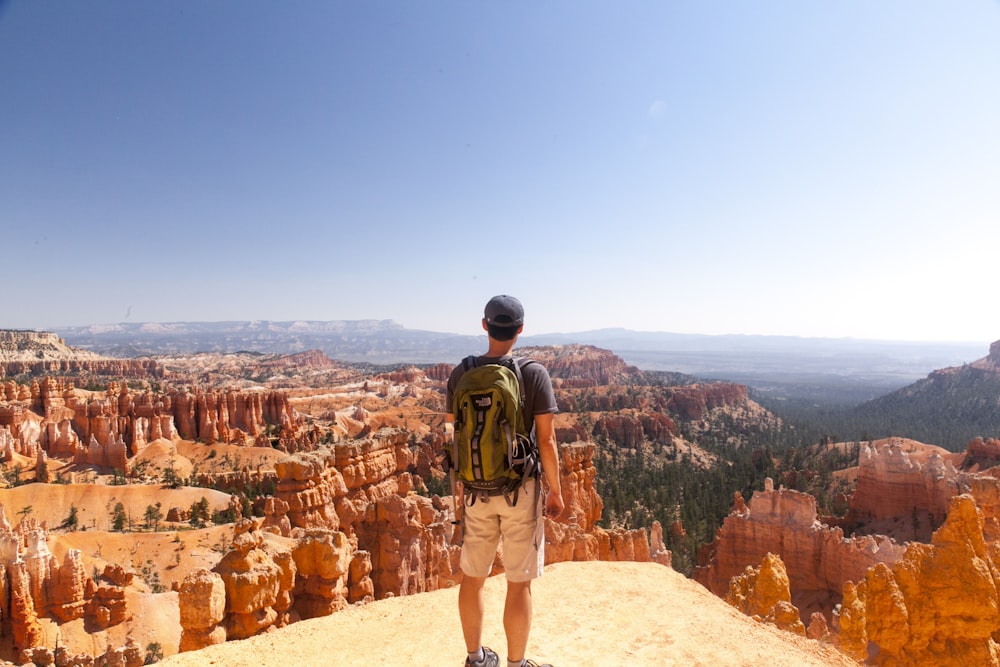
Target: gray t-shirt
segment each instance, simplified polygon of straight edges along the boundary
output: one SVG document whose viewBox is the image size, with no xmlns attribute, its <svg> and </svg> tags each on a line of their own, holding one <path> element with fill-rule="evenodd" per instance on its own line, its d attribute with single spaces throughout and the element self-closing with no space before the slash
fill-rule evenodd
<svg viewBox="0 0 1000 667">
<path fill-rule="evenodd" d="M 529 432 L 533 429 L 533 416 L 537 414 L 556 413 L 558 409 L 550 377 L 546 368 L 540 363 L 523 358 L 515 358 L 515 362 L 518 363 L 524 383 L 525 403 L 524 417 L 527 422 L 525 426 Z M 447 383 L 446 406 L 446 412 L 451 415 L 453 408 L 454 391 L 460 378 L 465 371 L 465 366 L 461 362 L 453 370 Z M 505 358 L 489 357 L 485 356 L 477 356 L 477 365 L 496 363 Z"/>
</svg>

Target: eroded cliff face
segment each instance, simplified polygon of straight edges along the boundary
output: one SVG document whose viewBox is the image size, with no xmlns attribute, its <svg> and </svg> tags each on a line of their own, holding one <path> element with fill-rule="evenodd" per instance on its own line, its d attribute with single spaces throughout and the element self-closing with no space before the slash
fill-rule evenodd
<svg viewBox="0 0 1000 667">
<path fill-rule="evenodd" d="M 561 484 L 566 510 L 558 522 L 546 518 L 546 563 L 599 560 L 606 561 L 619 561 L 656 562 L 669 566 L 671 562 L 671 554 L 663 546 L 661 527 L 657 522 L 648 534 L 646 530 L 604 529 L 596 525 L 601 518 L 603 502 L 596 490 L 595 482 L 597 473 L 593 463 L 596 447 L 593 443 L 575 443 L 560 446 L 561 462 Z"/>
<path fill-rule="evenodd" d="M 209 444 L 220 443 L 270 447 L 272 435 L 277 434 L 279 448 L 289 452 L 313 448 L 317 435 L 305 427 L 304 420 L 290 405 L 287 393 L 279 391 L 172 389 L 165 392 L 132 392 L 126 383 L 110 382 L 104 394 L 77 392 L 71 382 L 45 378 L 33 381 L 30 388 L 10 382 L 0 385 L 0 449 L 8 461 L 12 452 L 35 458 L 41 448 L 48 456 L 71 459 L 79 465 L 94 465 L 128 472 L 128 460 L 154 440 L 184 438 Z"/>
<path fill-rule="evenodd" d="M 967 448 L 960 465 L 963 470 L 974 472 L 985 471 L 1000 465 L 1000 440 L 993 438 L 986 438 L 978 437 L 967 443 Z"/>
<path fill-rule="evenodd" d="M 990 354 L 986 357 L 989 361 L 998 366 L 1000 366 L 1000 340 L 994 340 L 990 345 Z"/>
<path fill-rule="evenodd" d="M 425 497 L 415 493 L 412 473 L 419 450 L 410 448 L 406 431 L 385 428 L 369 438 L 288 457 L 277 464 L 278 481 L 275 499 L 264 522 L 270 530 L 292 536 L 301 530 L 320 528 L 342 531 L 359 552 L 363 552 L 375 598 L 412 594 L 456 583 L 460 578 L 453 498 Z M 652 540 L 645 530 L 607 531 L 596 526 L 603 505 L 595 487 L 594 444 L 561 445 L 562 483 L 567 510 L 561 521 L 547 520 L 546 561 L 550 563 L 570 560 L 631 560 L 669 563 L 669 553 L 663 548 L 661 536 Z M 365 585 L 359 581 L 348 581 L 349 587 Z M 502 560 L 497 560 L 496 571 L 502 571 Z"/>
<path fill-rule="evenodd" d="M 751 608 L 746 599 L 758 584 L 748 571 L 775 553 L 786 565 L 791 598 L 804 613 L 811 612 L 808 636 L 832 638 L 846 654 L 872 665 L 1000 665 L 1000 649 L 992 637 L 1000 630 L 998 558 L 1000 553 L 1000 481 L 992 475 L 997 445 L 990 441 L 973 441 L 965 454 L 949 454 L 938 448 L 894 438 L 867 444 L 861 448 L 857 488 L 851 502 L 850 520 L 868 529 L 883 528 L 912 539 L 905 544 L 877 534 L 847 539 L 840 528 L 829 528 L 817 519 L 814 499 L 809 495 L 770 486 L 754 495 L 748 505 L 739 498 L 693 577 L 721 596 L 728 594 L 739 608 Z M 922 523 L 928 537 L 914 540 Z"/>
<path fill-rule="evenodd" d="M 716 408 L 742 405 L 748 403 L 748 388 L 744 385 L 722 382 L 707 384 L 698 384 L 671 388 L 669 408 L 683 419 L 695 421 L 703 418 L 707 412 Z"/>
<path fill-rule="evenodd" d="M 556 388 L 590 387 L 623 384 L 643 377 L 642 371 L 626 364 L 621 358 L 609 351 L 589 345 L 566 345 L 564 346 L 534 347 L 518 348 L 517 355 L 534 359 L 545 365 Z"/>
<path fill-rule="evenodd" d="M 666 415 L 657 413 L 648 414 L 621 412 L 601 415 L 593 426 L 593 437 L 608 439 L 620 447 L 636 448 L 647 442 L 663 445 L 671 445 L 678 434 L 676 423 Z"/>
<path fill-rule="evenodd" d="M 859 454 L 857 484 L 850 500 L 850 521 L 863 525 L 874 524 L 873 531 L 877 531 L 889 520 L 899 519 L 911 522 L 914 515 L 925 517 L 923 530 L 907 538 L 929 539 L 933 527 L 940 525 L 947 513 L 951 498 L 962 490 L 968 476 L 955 468 L 953 455 L 942 449 L 898 438 L 862 443 Z"/>
<path fill-rule="evenodd" d="M 857 485 L 849 501 L 850 510 L 843 523 L 848 528 L 859 532 L 888 534 L 898 541 L 928 542 L 933 531 L 943 523 L 955 495 L 970 493 L 984 513 L 984 530 L 988 541 L 1000 540 L 1000 485 L 996 473 L 996 466 L 1000 461 L 1000 441 L 980 438 L 970 441 L 964 453 L 951 453 L 938 447 L 900 438 L 886 439 L 862 444 L 859 455 Z"/>
<path fill-rule="evenodd" d="M 732 511 L 724 521 L 714 541 L 700 555 L 693 577 L 720 597 L 726 596 L 731 578 L 742 573 L 746 567 L 762 562 L 768 554 L 776 554 L 784 562 L 791 587 L 792 602 L 806 614 L 821 610 L 828 615 L 840 600 L 843 583 L 850 579 L 860 579 L 875 563 L 893 563 L 902 557 L 904 547 L 883 536 L 845 537 L 842 529 L 822 524 L 818 518 L 815 498 L 807 494 L 787 489 L 775 490 L 769 479 L 764 491 L 754 493 L 748 505 L 738 494 Z"/>
</svg>

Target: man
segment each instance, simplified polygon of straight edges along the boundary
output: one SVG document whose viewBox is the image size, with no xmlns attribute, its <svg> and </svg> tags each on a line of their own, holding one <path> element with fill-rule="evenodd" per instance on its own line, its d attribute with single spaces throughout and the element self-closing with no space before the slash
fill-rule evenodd
<svg viewBox="0 0 1000 667">
<path fill-rule="evenodd" d="M 499 656 L 481 642 L 484 612 L 483 587 L 490 571 L 498 545 L 502 539 L 507 588 L 503 619 L 507 642 L 507 667 L 548 667 L 525 658 L 532 617 L 531 581 L 541 575 L 544 562 L 544 522 L 542 518 L 542 503 L 536 502 L 540 478 L 525 480 L 512 506 L 503 495 L 474 500 L 463 508 L 464 538 L 461 555 L 462 580 L 459 592 L 459 612 L 468 655 L 466 667 L 499 667 Z M 547 491 L 544 498 L 544 513 L 552 518 L 558 518 L 564 510 L 560 479 L 559 458 L 553 423 L 557 408 L 549 374 L 541 364 L 534 362 L 521 367 L 525 395 L 524 416 L 529 433 L 533 427 Z M 479 365 L 497 362 L 511 357 L 514 346 L 523 329 L 523 307 L 516 298 L 499 294 L 486 304 L 482 324 L 488 335 L 488 351 L 476 361 Z M 448 383 L 447 399 L 448 421 L 454 422 L 452 405 L 456 386 L 465 369 L 461 363 L 453 370 Z"/>
</svg>

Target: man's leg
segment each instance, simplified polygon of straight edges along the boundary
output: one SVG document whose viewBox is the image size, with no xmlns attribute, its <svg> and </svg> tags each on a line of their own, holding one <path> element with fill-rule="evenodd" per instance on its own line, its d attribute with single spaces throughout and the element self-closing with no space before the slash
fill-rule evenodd
<svg viewBox="0 0 1000 667">
<path fill-rule="evenodd" d="M 541 504 L 533 502 L 536 480 L 530 480 L 522 487 L 519 499 L 515 506 L 510 508 L 502 520 L 503 532 L 503 557 L 506 570 L 507 586 L 504 614 L 504 623 L 508 644 L 508 659 L 516 662 L 524 659 L 532 622 L 532 604 L 531 581 L 541 575 L 544 559 L 544 523 L 541 518 Z"/>
<path fill-rule="evenodd" d="M 483 589 L 486 579 L 485 577 L 472 577 L 466 574 L 462 578 L 459 593 L 459 612 L 464 638 L 468 652 L 477 651 L 481 645 L 483 621 L 485 607 Z"/>
<path fill-rule="evenodd" d="M 531 580 L 520 582 L 507 582 L 507 591 L 504 612 L 504 626 L 506 634 L 508 647 L 508 660 L 519 661 L 524 658 L 532 621 L 532 607 Z"/>
</svg>

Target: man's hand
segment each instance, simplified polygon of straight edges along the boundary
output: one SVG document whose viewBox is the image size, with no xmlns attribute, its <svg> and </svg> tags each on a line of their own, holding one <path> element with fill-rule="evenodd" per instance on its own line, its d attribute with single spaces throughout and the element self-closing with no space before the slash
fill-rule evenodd
<svg viewBox="0 0 1000 667">
<path fill-rule="evenodd" d="M 563 514 L 565 510 L 564 502 L 560 491 L 551 489 L 546 493 L 545 504 L 545 516 L 553 520 L 558 520 Z"/>
</svg>

